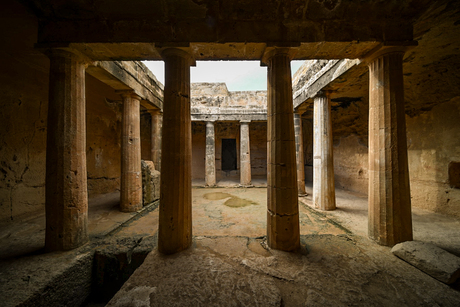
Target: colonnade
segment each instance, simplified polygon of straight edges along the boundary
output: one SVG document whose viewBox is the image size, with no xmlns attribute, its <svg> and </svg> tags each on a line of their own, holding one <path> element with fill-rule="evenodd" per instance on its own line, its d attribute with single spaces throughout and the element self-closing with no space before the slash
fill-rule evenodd
<svg viewBox="0 0 460 307">
<path fill-rule="evenodd" d="M 88 65 L 87 61 L 77 53 L 68 49 L 52 49 L 45 52 L 50 59 L 48 121 L 47 137 L 45 211 L 46 209 L 46 218 L 45 248 L 49 251 L 74 249 L 88 242 L 88 206 L 87 183 L 86 144 L 86 123 L 85 70 Z M 140 129 L 140 104 L 141 98 L 132 90 L 118 91 L 123 102 L 121 147 L 120 210 L 124 212 L 136 211 L 142 208 L 142 185 L 141 162 Z M 159 167 L 161 136 L 158 132 L 161 126 L 161 114 L 153 111 L 152 118 L 152 159 Z"/>
<path fill-rule="evenodd" d="M 251 121 L 249 120 L 241 120 L 240 123 L 240 186 L 251 186 L 251 169 L 250 146 L 249 125 Z M 205 180 L 206 186 L 212 187 L 216 185 L 217 181 L 216 176 L 216 170 L 215 129 L 215 121 L 206 121 L 206 139 L 205 162 Z"/>
<path fill-rule="evenodd" d="M 87 192 L 85 112 L 85 62 L 78 55 L 66 50 L 53 50 L 48 53 L 51 62 L 48 120 L 46 187 L 46 249 L 51 250 L 65 250 L 75 248 L 87 242 L 88 205 Z M 370 62 L 369 177 L 369 236 L 381 244 L 392 245 L 412 238 L 409 185 L 405 128 L 402 65 L 403 50 L 389 48 L 374 55 Z M 161 165 L 161 182 L 158 243 L 159 252 L 171 254 L 188 248 L 192 242 L 190 76 L 193 60 L 188 50 L 172 48 L 161 51 L 165 66 L 164 104 L 162 141 L 152 134 L 152 159 Z M 291 71 L 290 66 L 290 48 L 275 48 L 263 57 L 268 69 L 267 147 L 267 240 L 271 248 L 289 251 L 296 251 L 300 246 L 298 195 L 305 193 L 301 158 L 301 117 L 293 112 Z M 139 97 L 133 92 L 122 92 L 123 111 L 121 211 L 139 210 L 142 205 L 140 163 Z M 332 157 L 332 139 L 329 95 L 319 95 L 315 100 L 314 200 L 319 209 L 328 210 L 335 209 Z M 214 122 L 206 122 L 206 155 L 207 185 L 215 185 L 215 163 Z M 241 122 L 241 184 L 250 184 L 249 122 Z M 152 115 L 152 132 L 157 132 L 161 124 L 158 112 Z M 161 159 L 158 146 L 161 142 Z"/>
</svg>

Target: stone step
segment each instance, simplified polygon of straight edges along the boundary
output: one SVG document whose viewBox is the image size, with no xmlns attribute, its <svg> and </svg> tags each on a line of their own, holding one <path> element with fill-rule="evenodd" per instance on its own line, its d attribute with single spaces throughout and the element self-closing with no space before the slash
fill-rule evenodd
<svg viewBox="0 0 460 307">
<path fill-rule="evenodd" d="M 394 246 L 391 251 L 395 255 L 436 279 L 447 284 L 453 284 L 460 276 L 460 258 L 440 248 L 433 244 L 417 241 L 405 241 L 407 242 L 400 243 Z"/>
</svg>

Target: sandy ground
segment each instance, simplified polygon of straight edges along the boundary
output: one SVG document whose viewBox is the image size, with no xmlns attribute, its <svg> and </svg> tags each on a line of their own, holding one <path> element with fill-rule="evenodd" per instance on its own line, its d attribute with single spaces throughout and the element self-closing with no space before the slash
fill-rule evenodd
<svg viewBox="0 0 460 307">
<path fill-rule="evenodd" d="M 266 188 L 216 188 L 210 189 L 194 188 L 193 193 L 193 222 L 194 244 L 189 250 L 170 256 L 162 255 L 155 251 L 149 254 L 143 265 L 139 268 L 111 301 L 108 306 L 438 306 L 460 306 L 460 295 L 458 284 L 450 287 L 439 282 L 391 254 L 390 248 L 378 245 L 366 238 L 367 222 L 367 201 L 365 197 L 344 191 L 337 191 L 338 210 L 333 212 L 318 212 L 311 207 L 311 196 L 299 198 L 302 250 L 297 253 L 287 253 L 269 249 L 266 244 Z M 454 251 L 458 250 L 459 220 L 419 210 L 413 210 L 415 237 L 420 240 L 431 242 L 440 241 L 442 246 Z M 146 218 L 158 222 L 157 212 L 152 212 Z M 433 217 L 434 222 L 428 223 L 429 217 Z M 140 220 L 133 223 L 146 223 Z"/>
<path fill-rule="evenodd" d="M 326 212 L 315 211 L 311 203 L 311 187 L 307 187 L 308 196 L 299 198 L 302 249 L 297 253 L 286 253 L 269 249 L 266 244 L 266 188 L 196 188 L 192 189 L 194 243 L 189 250 L 170 256 L 161 255 L 154 250 L 108 305 L 116 306 L 354 306 L 460 306 L 459 282 L 451 286 L 445 285 L 392 255 L 388 247 L 379 246 L 367 238 L 367 198 L 354 193 L 336 190 L 338 210 Z M 64 267 L 88 251 L 88 247 L 70 252 L 44 254 L 40 252 L 44 242 L 44 215 L 38 215 L 0 226 L 0 294 L 0 298 L 16 291 L 11 282 L 14 278 L 23 283 L 26 275 L 29 288 L 35 275 L 51 274 L 50 263 L 57 268 Z M 118 212 L 118 193 L 92 198 L 89 213 L 90 244 L 96 244 L 97 240 L 154 236 L 158 228 L 158 209 L 138 215 Z M 460 221 L 454 218 L 413 208 L 414 239 L 432 243 L 460 256 Z"/>
</svg>

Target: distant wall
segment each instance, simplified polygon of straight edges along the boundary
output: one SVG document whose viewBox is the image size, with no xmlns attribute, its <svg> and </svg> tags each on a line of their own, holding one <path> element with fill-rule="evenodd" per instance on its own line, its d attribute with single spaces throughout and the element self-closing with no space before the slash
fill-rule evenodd
<svg viewBox="0 0 460 307">
<path fill-rule="evenodd" d="M 449 102 L 441 104 L 429 111 L 412 118 L 406 116 L 407 125 L 408 151 L 412 204 L 417 207 L 419 207 L 433 211 L 460 216 L 460 189 L 452 187 L 449 181 L 449 164 L 452 162 L 460 162 L 460 98 L 458 97 Z M 460 174 L 456 174 L 457 179 Z"/>
<path fill-rule="evenodd" d="M 239 175 L 240 163 L 240 126 L 239 122 L 215 122 L 216 154 L 216 179 L 219 180 L 227 176 Z M 267 133 L 266 122 L 252 122 L 249 124 L 250 130 L 250 141 L 251 169 L 252 175 L 266 175 L 267 171 Z M 205 131 L 206 127 L 204 122 L 192 122 L 192 179 L 205 179 Z M 227 171 L 222 171 L 221 165 L 222 145 L 222 139 L 236 139 L 237 161 L 237 170 L 229 172 Z"/>
<path fill-rule="evenodd" d="M 120 189 L 121 159 L 121 125 L 122 115 L 121 111 L 122 105 L 120 95 L 115 93 L 113 89 L 90 75 L 86 74 L 86 122 L 87 148 L 86 152 L 87 158 L 88 186 L 88 192 L 90 196 L 97 194 L 102 194 L 111 192 Z"/>
</svg>

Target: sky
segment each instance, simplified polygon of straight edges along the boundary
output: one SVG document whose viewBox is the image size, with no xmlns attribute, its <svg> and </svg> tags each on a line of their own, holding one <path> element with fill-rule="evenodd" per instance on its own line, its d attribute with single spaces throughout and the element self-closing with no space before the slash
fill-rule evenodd
<svg viewBox="0 0 460 307">
<path fill-rule="evenodd" d="M 242 91 L 267 90 L 267 68 L 260 66 L 260 61 L 197 61 L 196 67 L 191 67 L 191 82 L 225 82 L 229 91 Z M 144 63 L 152 72 L 163 85 L 164 83 L 164 61 L 144 61 Z M 291 67 L 292 75 L 301 66 L 304 61 L 291 61 Z"/>
</svg>

